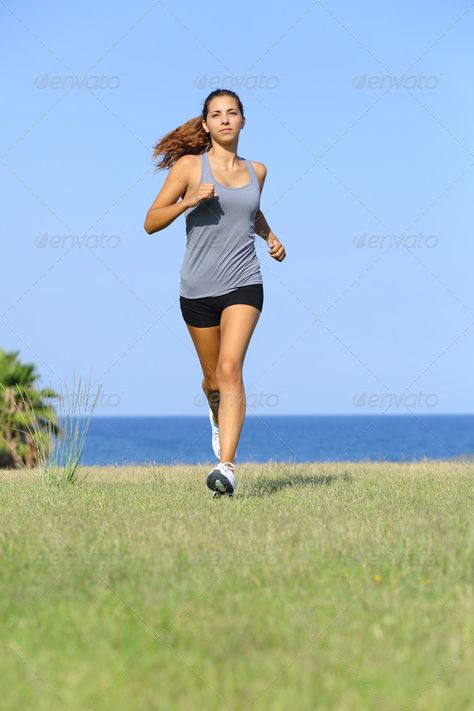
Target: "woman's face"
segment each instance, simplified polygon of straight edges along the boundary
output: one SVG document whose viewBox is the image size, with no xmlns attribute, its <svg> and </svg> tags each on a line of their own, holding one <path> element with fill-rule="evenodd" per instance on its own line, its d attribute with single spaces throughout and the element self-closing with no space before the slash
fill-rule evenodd
<svg viewBox="0 0 474 711">
<path fill-rule="evenodd" d="M 241 114 L 236 101 L 234 97 L 224 95 L 224 96 L 215 97 L 211 100 L 207 116 L 207 120 L 203 122 L 209 131 L 213 139 L 228 142 L 236 139 L 244 125 L 245 121 Z"/>
</svg>

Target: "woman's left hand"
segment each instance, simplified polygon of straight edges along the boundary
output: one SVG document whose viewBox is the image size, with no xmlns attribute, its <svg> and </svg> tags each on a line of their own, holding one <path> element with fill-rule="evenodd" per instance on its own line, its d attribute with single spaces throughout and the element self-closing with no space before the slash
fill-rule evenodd
<svg viewBox="0 0 474 711">
<path fill-rule="evenodd" d="M 286 256 L 286 252 L 284 247 L 280 241 L 275 237 L 268 239 L 269 253 L 272 257 L 278 261 L 282 261 Z"/>
</svg>

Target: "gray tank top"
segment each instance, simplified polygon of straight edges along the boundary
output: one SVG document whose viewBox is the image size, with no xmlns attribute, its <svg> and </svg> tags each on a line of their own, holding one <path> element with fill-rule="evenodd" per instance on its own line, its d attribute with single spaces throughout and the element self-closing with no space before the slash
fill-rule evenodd
<svg viewBox="0 0 474 711">
<path fill-rule="evenodd" d="M 223 295 L 242 286 L 259 283 L 263 284 L 260 266 L 255 247 L 255 217 L 260 205 L 260 188 L 257 177 L 249 160 L 245 159 L 249 175 L 249 182 L 242 187 L 230 188 L 218 183 L 212 173 L 207 151 L 201 154 L 201 176 L 200 183 L 214 183 L 218 197 L 205 200 L 185 211 L 187 243 L 185 253 L 180 272 L 180 295 L 186 298 L 198 298 Z"/>
</svg>

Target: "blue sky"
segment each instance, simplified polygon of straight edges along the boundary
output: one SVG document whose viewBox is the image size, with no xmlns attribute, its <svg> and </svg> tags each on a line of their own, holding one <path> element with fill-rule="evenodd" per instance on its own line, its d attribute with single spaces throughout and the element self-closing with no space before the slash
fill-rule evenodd
<svg viewBox="0 0 474 711">
<path fill-rule="evenodd" d="M 246 0 L 223 9 L 187 2 L 76 4 L 8 2 L 1 5 L 1 55 L 4 68 L 0 174 L 3 194 L 0 346 L 37 365 L 42 384 L 59 390 L 79 376 L 102 388 L 97 415 L 205 415 L 199 363 L 179 308 L 179 272 L 185 249 L 184 216 L 151 237 L 143 229 L 144 216 L 166 177 L 152 171 L 152 146 L 163 134 L 199 113 L 205 96 L 216 87 L 230 87 L 240 95 L 248 121 L 239 142 L 239 155 L 266 163 L 268 174 L 260 206 L 288 253 L 282 264 L 270 258 L 263 239 L 256 237 L 265 291 L 264 308 L 243 364 L 249 414 L 473 413 L 473 282 L 472 195 L 474 162 L 472 76 L 474 8 L 470 2 L 381 3 L 362 1 L 293 2 L 279 6 L 277 12 Z"/>
</svg>

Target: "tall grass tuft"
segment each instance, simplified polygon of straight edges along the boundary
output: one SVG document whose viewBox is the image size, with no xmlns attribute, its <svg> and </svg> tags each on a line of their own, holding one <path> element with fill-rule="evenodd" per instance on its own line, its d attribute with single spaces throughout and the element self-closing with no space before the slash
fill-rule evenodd
<svg viewBox="0 0 474 711">
<path fill-rule="evenodd" d="M 25 425 L 31 437 L 36 453 L 37 468 L 42 482 L 49 485 L 78 484 L 86 478 L 86 474 L 80 475 L 80 460 L 82 456 L 91 419 L 103 385 L 98 387 L 95 397 L 91 399 L 91 381 L 84 385 L 80 377 L 77 387 L 73 384 L 72 391 L 65 385 L 58 398 L 58 423 L 51 421 L 46 423 L 46 428 L 41 429 L 37 419 L 30 416 L 25 417 Z M 32 403 L 28 397 L 23 400 L 26 412 L 31 413 Z"/>
</svg>

